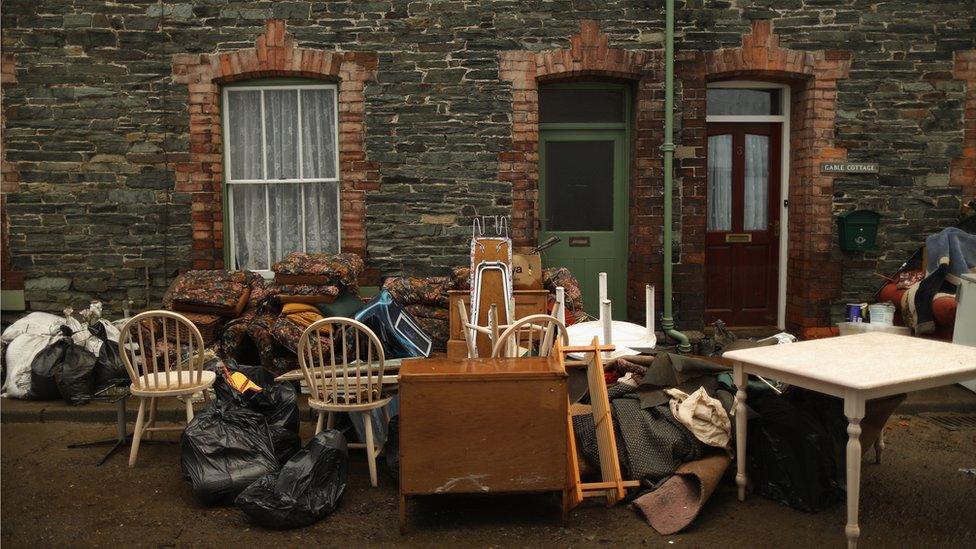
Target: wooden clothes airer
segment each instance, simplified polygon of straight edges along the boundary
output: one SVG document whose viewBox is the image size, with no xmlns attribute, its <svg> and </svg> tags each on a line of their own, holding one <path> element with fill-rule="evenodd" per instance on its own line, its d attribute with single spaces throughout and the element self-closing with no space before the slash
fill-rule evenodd
<svg viewBox="0 0 976 549">
<path fill-rule="evenodd" d="M 564 513 L 577 506 L 586 498 L 605 497 L 607 506 L 611 506 L 622 500 L 626 496 L 625 489 L 639 486 L 639 481 L 623 480 L 618 457 L 611 410 L 604 375 L 602 353 L 614 351 L 614 345 L 601 345 L 595 336 L 589 346 L 563 346 L 558 339 L 553 350 L 563 368 L 585 367 L 586 371 L 593 417 L 596 431 L 602 481 L 585 483 L 581 481 L 571 412 L 567 412 L 568 459 L 566 492 L 564 496 Z M 566 362 L 566 355 L 575 354 L 592 355 L 592 360 Z"/>
<path fill-rule="evenodd" d="M 508 233 L 508 223 L 506 217 L 494 217 L 496 235 L 485 237 L 485 227 L 487 219 L 475 218 L 472 225 L 471 258 L 471 323 L 480 326 L 489 326 L 491 305 L 497 305 L 496 326 L 505 326 L 514 321 L 513 287 L 511 270 L 512 260 L 512 245 Z M 474 333 L 476 349 L 487 349 L 489 354 L 494 344 L 486 333 Z"/>
</svg>

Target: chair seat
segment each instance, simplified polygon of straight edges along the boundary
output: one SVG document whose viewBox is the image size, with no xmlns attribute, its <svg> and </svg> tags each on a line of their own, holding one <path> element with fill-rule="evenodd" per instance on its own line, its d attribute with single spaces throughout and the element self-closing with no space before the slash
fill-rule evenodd
<svg viewBox="0 0 976 549">
<path fill-rule="evenodd" d="M 147 374 L 140 377 L 141 387 L 134 383 L 130 386 L 130 392 L 136 396 L 173 396 L 191 394 L 208 388 L 215 382 L 216 374 L 211 371 L 202 371 L 199 383 L 195 382 L 196 372 L 181 371 L 183 372 L 158 373 L 158 386 L 157 382 L 157 375 Z"/>
<path fill-rule="evenodd" d="M 386 396 L 368 403 L 354 404 L 347 404 L 327 403 L 319 400 L 309 399 L 308 404 L 310 408 L 321 411 L 334 412 L 347 412 L 366 411 L 383 407 L 392 400 L 393 396 Z"/>
</svg>

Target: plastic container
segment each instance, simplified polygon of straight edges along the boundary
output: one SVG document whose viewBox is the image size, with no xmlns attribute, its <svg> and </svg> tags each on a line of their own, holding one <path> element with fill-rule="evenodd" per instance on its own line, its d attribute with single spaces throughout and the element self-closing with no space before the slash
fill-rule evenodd
<svg viewBox="0 0 976 549">
<path fill-rule="evenodd" d="M 889 325 L 867 322 L 840 322 L 838 326 L 840 336 L 871 332 L 883 332 L 901 335 L 911 335 L 910 329 L 906 327 Z"/>
<path fill-rule="evenodd" d="M 883 303 L 877 303 L 873 304 L 868 307 L 869 318 L 871 324 L 877 324 L 890 326 L 893 325 L 895 306 L 889 302 L 885 302 Z"/>
</svg>

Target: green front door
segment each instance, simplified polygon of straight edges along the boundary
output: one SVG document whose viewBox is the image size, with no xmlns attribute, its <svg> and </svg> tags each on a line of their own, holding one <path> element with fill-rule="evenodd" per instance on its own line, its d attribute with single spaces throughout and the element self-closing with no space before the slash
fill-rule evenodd
<svg viewBox="0 0 976 549">
<path fill-rule="evenodd" d="M 572 99 L 619 100 L 623 102 L 619 112 L 620 121 L 612 120 L 614 113 L 604 114 L 609 120 L 578 122 L 546 122 L 546 90 L 542 92 L 543 106 L 540 129 L 540 190 L 541 242 L 553 236 L 560 237 L 560 242 L 543 253 L 544 266 L 564 266 L 569 268 L 580 282 L 586 312 L 595 317 L 599 312 L 598 273 L 607 272 L 609 297 L 613 302 L 613 318 L 626 319 L 626 301 L 628 222 L 628 176 L 626 108 L 626 89 L 619 87 L 576 87 L 561 87 L 556 90 L 598 90 L 616 92 L 609 94 L 576 94 Z M 565 111 L 574 112 L 557 103 Z"/>
</svg>

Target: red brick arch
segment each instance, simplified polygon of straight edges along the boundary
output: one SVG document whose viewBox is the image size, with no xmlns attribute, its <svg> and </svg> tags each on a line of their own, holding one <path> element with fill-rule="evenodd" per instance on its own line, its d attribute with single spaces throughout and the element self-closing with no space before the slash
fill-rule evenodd
<svg viewBox="0 0 976 549">
<path fill-rule="evenodd" d="M 570 48 L 539 51 L 505 51 L 500 54 L 499 78 L 512 84 L 512 149 L 499 154 L 498 179 L 512 184 L 513 239 L 517 245 L 535 245 L 540 228 L 538 204 L 539 168 L 538 90 L 540 84 L 557 81 L 594 80 L 631 82 L 634 91 L 631 127 L 630 226 L 628 262 L 628 296 L 635 296 L 628 304 L 629 317 L 638 318 L 643 312 L 643 284 L 659 281 L 661 275 L 661 194 L 660 177 L 662 157 L 659 148 L 661 144 L 660 117 L 663 106 L 661 56 L 659 51 L 636 51 L 610 47 L 608 37 L 600 31 L 598 21 L 583 20 L 580 24 L 580 33 L 570 36 Z"/>
<path fill-rule="evenodd" d="M 768 20 L 753 21 L 751 34 L 743 36 L 742 46 L 701 53 L 685 53 L 680 58 L 678 74 L 682 77 L 682 111 L 692 115 L 685 120 L 681 143 L 695 152 L 679 163 L 695 169 L 684 170 L 682 204 L 684 210 L 687 200 L 699 215 L 684 218 L 682 247 L 689 246 L 703 250 L 705 226 L 705 87 L 709 81 L 740 79 L 765 80 L 791 85 L 789 223 L 786 323 L 789 330 L 829 325 L 831 304 L 841 295 L 841 265 L 833 234 L 833 175 L 820 173 L 820 163 L 846 160 L 847 151 L 834 145 L 838 80 L 848 77 L 851 53 L 844 51 L 800 51 L 781 48 Z M 704 277 L 675 281 L 678 293 L 703 295 Z"/>
<path fill-rule="evenodd" d="M 365 83 L 375 78 L 378 62 L 376 54 L 371 52 L 343 52 L 299 48 L 281 20 L 267 20 L 264 34 L 258 37 L 254 48 L 208 54 L 181 54 L 174 56 L 172 73 L 176 82 L 187 84 L 189 89 L 190 151 L 187 161 L 176 163 L 176 191 L 190 193 L 192 206 L 193 248 L 193 268 L 223 268 L 223 149 L 220 106 L 220 85 L 250 79 L 276 77 L 296 77 L 318 79 L 338 83 L 340 200 L 341 214 L 340 229 L 342 250 L 366 254 L 365 214 L 365 192 L 378 187 L 378 166 L 366 160 L 364 144 Z"/>
</svg>

